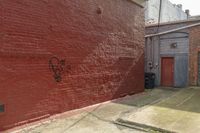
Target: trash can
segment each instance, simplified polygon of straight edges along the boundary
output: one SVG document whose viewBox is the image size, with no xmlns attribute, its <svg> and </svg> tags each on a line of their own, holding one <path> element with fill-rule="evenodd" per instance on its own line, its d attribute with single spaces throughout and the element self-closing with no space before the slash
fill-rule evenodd
<svg viewBox="0 0 200 133">
<path fill-rule="evenodd" d="M 4 112 L 5 111 L 5 107 L 3 103 L 2 105 L 0 102 L 0 113 Z"/>
<path fill-rule="evenodd" d="M 153 73 L 145 73 L 145 88 L 148 89 L 153 89 L 155 86 L 155 74 Z"/>
</svg>

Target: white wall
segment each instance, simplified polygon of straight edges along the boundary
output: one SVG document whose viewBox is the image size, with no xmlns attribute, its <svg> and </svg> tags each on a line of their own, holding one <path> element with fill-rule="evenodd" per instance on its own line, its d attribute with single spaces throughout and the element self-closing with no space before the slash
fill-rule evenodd
<svg viewBox="0 0 200 133">
<path fill-rule="evenodd" d="M 187 15 L 182 9 L 177 6 L 172 4 L 169 0 L 162 0 L 162 4 L 161 17 L 161 22 L 167 22 L 172 21 L 183 20 L 187 19 Z M 159 14 L 160 0 L 148 0 L 147 2 L 146 0 L 145 11 L 145 19 L 146 23 L 157 23 L 158 21 Z"/>
</svg>

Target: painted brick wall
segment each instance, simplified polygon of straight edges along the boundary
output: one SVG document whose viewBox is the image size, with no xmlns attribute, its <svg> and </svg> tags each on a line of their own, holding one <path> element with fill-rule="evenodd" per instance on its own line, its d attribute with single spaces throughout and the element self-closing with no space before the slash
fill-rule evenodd
<svg viewBox="0 0 200 133">
<path fill-rule="evenodd" d="M 127 0 L 1 0 L 0 3 L 0 103 L 5 104 L 5 112 L 0 114 L 0 130 L 6 129 L 58 113 L 87 106 L 98 103 L 143 91 L 144 87 L 144 21 L 143 8 Z M 60 82 L 56 82 L 54 75 L 60 78 Z M 54 58 L 55 56 L 59 61 Z"/>
<path fill-rule="evenodd" d="M 198 52 L 200 52 L 200 37 L 199 39 L 200 31 L 200 26 L 195 26 L 197 27 L 190 28 L 190 38 L 189 36 L 190 42 L 190 58 L 189 56 L 190 60 L 190 64 L 189 68 L 190 72 L 189 79 L 190 77 L 190 85 L 197 85 L 198 81 L 198 61 L 199 63 L 198 58 Z"/>
</svg>

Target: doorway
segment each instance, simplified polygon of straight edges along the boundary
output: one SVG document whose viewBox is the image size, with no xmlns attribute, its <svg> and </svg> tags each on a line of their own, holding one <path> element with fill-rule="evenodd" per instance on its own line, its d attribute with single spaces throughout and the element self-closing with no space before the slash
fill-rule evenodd
<svg viewBox="0 0 200 133">
<path fill-rule="evenodd" d="M 167 87 L 173 87 L 174 85 L 174 57 L 162 57 L 161 60 L 161 85 Z"/>
</svg>

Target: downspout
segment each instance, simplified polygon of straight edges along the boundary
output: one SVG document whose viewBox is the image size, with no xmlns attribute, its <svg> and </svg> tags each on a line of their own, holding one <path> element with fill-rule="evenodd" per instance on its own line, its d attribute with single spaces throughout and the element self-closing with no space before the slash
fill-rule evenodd
<svg viewBox="0 0 200 133">
<path fill-rule="evenodd" d="M 157 70 L 157 66 L 155 64 L 155 47 L 156 49 L 155 44 L 155 39 L 157 44 L 158 42 L 157 46 L 158 45 L 159 48 L 160 44 L 160 36 L 158 36 L 158 38 L 151 37 L 152 42 L 151 40 L 151 42 L 152 46 L 151 44 L 152 48 L 152 65 L 153 69 L 152 67 L 151 71 L 152 69 Z M 158 23 L 156 34 L 160 33 L 159 32 L 160 25 L 161 21 L 162 13 L 163 0 L 160 0 L 159 6 L 159 10 Z M 160 53 L 160 49 L 158 49 L 158 55 Z"/>
</svg>

